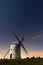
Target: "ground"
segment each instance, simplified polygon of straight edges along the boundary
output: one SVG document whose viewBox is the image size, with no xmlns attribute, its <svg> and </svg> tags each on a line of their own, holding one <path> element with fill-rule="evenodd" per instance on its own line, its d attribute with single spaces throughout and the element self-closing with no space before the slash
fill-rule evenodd
<svg viewBox="0 0 43 65">
<path fill-rule="evenodd" d="M 26 58 L 28 59 L 24 59 L 20 60 L 22 59 L 16 60 L 9 60 L 7 59 L 5 60 L 6 59 L 2 60 L 1 58 L 0 63 L 0 65 L 43 65 L 43 58 L 39 58 L 35 59 L 36 58 L 30 58 L 32 59 Z"/>
</svg>

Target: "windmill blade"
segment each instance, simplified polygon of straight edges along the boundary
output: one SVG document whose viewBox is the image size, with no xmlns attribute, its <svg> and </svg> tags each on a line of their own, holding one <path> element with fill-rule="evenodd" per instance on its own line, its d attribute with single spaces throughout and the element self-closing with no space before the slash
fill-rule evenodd
<svg viewBox="0 0 43 65">
<path fill-rule="evenodd" d="M 15 36 L 20 43 L 20 40 L 17 35 L 13 32 L 12 32 Z"/>
<path fill-rule="evenodd" d="M 10 49 L 9 49 L 4 56 L 4 60 L 6 56 L 9 52 L 10 50 Z"/>
<path fill-rule="evenodd" d="M 21 43 L 24 41 L 24 38 L 22 36 Z"/>
<path fill-rule="evenodd" d="M 21 45 L 22 47 L 26 53 L 27 55 L 27 52 L 24 46 L 23 45 L 22 43 Z"/>
</svg>

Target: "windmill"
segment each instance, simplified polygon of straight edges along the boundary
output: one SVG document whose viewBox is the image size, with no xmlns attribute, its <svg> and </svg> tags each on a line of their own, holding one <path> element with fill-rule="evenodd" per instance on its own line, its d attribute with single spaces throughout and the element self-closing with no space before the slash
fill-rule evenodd
<svg viewBox="0 0 43 65">
<path fill-rule="evenodd" d="M 7 52 L 4 57 L 4 59 L 10 50 L 10 59 L 20 59 L 21 57 L 21 46 L 23 48 L 26 54 L 27 54 L 27 52 L 23 44 L 22 43 L 24 40 L 24 38 L 23 38 L 20 40 L 17 35 L 13 32 L 12 32 L 14 36 L 15 36 L 18 41 L 19 42 L 13 43 L 15 44 L 10 45 L 10 48 Z"/>
</svg>

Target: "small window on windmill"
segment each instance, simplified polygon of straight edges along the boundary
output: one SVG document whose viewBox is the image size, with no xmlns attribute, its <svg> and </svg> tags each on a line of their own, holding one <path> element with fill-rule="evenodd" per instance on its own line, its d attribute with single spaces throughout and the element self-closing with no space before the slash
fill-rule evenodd
<svg viewBox="0 0 43 65">
<path fill-rule="evenodd" d="M 10 54 L 10 59 L 12 59 L 12 54 Z"/>
</svg>

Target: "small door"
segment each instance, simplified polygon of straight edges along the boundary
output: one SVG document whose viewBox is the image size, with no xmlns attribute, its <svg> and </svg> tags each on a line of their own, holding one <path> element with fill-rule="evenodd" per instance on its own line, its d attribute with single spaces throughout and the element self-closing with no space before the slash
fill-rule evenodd
<svg viewBox="0 0 43 65">
<path fill-rule="evenodd" d="M 10 54 L 10 59 L 12 59 L 12 54 Z"/>
</svg>

